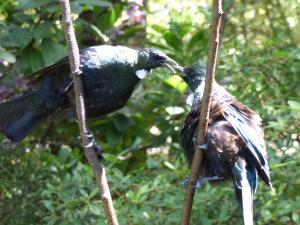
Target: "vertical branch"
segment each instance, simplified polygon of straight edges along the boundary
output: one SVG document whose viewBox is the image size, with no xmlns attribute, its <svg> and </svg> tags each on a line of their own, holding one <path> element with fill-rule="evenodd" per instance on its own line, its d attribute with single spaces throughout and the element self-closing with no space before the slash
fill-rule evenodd
<svg viewBox="0 0 300 225">
<path fill-rule="evenodd" d="M 79 128 L 84 150 L 85 155 L 88 161 L 92 168 L 100 194 L 106 217 L 109 225 L 118 225 L 117 219 L 113 205 L 111 196 L 109 188 L 107 182 L 105 173 L 105 169 L 101 167 L 96 154 L 94 150 L 93 140 L 89 134 L 86 123 L 86 119 L 84 99 L 84 93 L 83 86 L 81 78 L 82 71 L 80 69 L 80 57 L 79 50 L 73 27 L 71 16 L 71 11 L 70 7 L 69 0 L 59 0 L 61 6 L 62 14 L 62 20 L 63 22 L 66 41 L 69 49 L 69 58 L 72 76 L 73 77 L 75 97 L 76 104 L 77 118 L 79 122 Z"/>
<path fill-rule="evenodd" d="M 192 163 L 190 175 L 185 197 L 182 216 L 181 225 L 188 225 L 190 220 L 192 208 L 193 200 L 195 192 L 195 186 L 200 173 L 200 170 L 202 162 L 202 152 L 201 145 L 205 144 L 206 134 L 208 123 L 209 116 L 210 102 L 213 85 L 216 66 L 218 48 L 219 44 L 219 36 L 221 20 L 223 12 L 222 7 L 222 0 L 213 0 L 213 10 L 211 30 L 210 44 L 209 49 L 207 66 L 206 70 L 207 72 L 205 84 L 203 97 L 200 106 L 200 116 L 199 125 L 198 142 L 200 146 L 197 146 Z"/>
</svg>

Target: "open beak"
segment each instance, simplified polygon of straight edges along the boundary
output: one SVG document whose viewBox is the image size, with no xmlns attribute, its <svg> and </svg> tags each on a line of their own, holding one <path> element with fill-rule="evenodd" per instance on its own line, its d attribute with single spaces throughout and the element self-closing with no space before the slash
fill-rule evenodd
<svg viewBox="0 0 300 225">
<path fill-rule="evenodd" d="M 173 74 L 177 74 L 178 73 L 182 74 L 184 69 L 184 68 L 177 64 L 177 62 L 176 62 L 172 59 L 168 57 L 167 57 L 165 61 L 164 66 L 171 70 Z"/>
</svg>

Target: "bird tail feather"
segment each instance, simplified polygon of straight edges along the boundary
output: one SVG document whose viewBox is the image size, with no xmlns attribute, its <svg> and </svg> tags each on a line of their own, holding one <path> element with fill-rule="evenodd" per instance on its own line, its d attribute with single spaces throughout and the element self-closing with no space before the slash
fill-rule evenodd
<svg viewBox="0 0 300 225">
<path fill-rule="evenodd" d="M 232 174 L 234 174 L 235 186 L 236 195 L 239 203 L 243 211 L 244 225 L 253 225 L 253 197 L 256 186 L 256 179 L 257 175 L 256 175 L 255 171 L 253 171 L 255 177 L 253 177 L 252 171 L 247 171 L 245 164 L 245 160 L 244 162 L 238 165 L 238 161 L 236 164 L 234 170 L 236 171 Z M 248 178 L 252 175 L 252 181 Z"/>
<path fill-rule="evenodd" d="M 37 93 L 33 91 L 29 91 L 19 96 L 6 102 L 0 104 L 0 130 L 12 141 L 19 141 L 23 139 L 36 125 L 44 116 L 35 116 L 31 110 L 32 99 L 35 95 Z"/>
</svg>

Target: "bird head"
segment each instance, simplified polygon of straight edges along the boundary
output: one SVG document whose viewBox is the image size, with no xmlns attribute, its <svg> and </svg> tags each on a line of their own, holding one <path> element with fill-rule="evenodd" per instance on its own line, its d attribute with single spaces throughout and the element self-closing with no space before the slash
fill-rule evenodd
<svg viewBox="0 0 300 225">
<path fill-rule="evenodd" d="M 195 66 L 191 67 L 187 67 L 183 69 L 183 73 L 181 75 L 182 79 L 187 83 L 192 91 L 195 92 L 197 89 L 205 80 L 206 71 L 204 67 L 198 66 Z"/>
<path fill-rule="evenodd" d="M 171 70 L 174 75 L 177 71 L 183 71 L 183 68 L 177 64 L 174 60 L 167 56 L 166 54 L 159 50 L 151 48 L 144 48 L 146 49 L 141 49 L 138 53 L 138 60 L 137 64 L 140 69 L 144 69 L 149 71 L 158 67 L 165 67 Z"/>
</svg>

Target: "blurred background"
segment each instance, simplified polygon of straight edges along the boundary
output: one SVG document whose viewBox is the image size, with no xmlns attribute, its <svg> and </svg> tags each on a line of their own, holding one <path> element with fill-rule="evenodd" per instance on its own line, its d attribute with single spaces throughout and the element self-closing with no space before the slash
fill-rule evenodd
<svg viewBox="0 0 300 225">
<path fill-rule="evenodd" d="M 219 52 L 217 80 L 242 102 L 257 111 L 262 116 L 271 170 L 271 177 L 278 196 L 272 196 L 267 187 L 260 181 L 254 203 L 254 216 L 257 225 L 300 224 L 300 157 L 299 148 L 300 136 L 300 0 L 264 0 L 260 1 L 224 0 L 224 23 L 222 27 L 222 41 Z M 89 127 L 93 130 L 98 141 L 105 149 L 100 162 L 106 167 L 112 195 L 120 224 L 133 225 L 147 224 L 166 225 L 179 224 L 185 191 L 181 183 L 188 174 L 188 165 L 180 151 L 179 134 L 183 121 L 189 110 L 184 102 L 189 92 L 185 83 L 177 76 L 169 76 L 167 69 L 159 69 L 138 87 L 126 107 L 112 115 L 89 122 Z M 11 143 L 0 135 L 0 224 L 10 225 L 37 224 L 105 224 L 104 214 L 90 167 L 85 160 L 78 136 L 78 126 L 71 119 L 57 125 L 46 121 L 20 143 Z M 126 45 L 138 49 L 146 46 L 159 48 L 185 66 L 198 63 L 206 65 L 211 14 L 211 1 L 191 0 L 187 1 L 139 0 L 118 1 L 92 0 L 75 0 L 71 2 L 77 39 L 81 48 L 99 44 Z M 31 73 L 67 55 L 58 2 L 50 0 L 5 0 L 0 2 L 0 102 L 23 91 Z M 213 225 L 222 224 L 242 224 L 242 218 L 236 202 L 232 184 L 228 182 L 221 185 L 206 184 L 196 193 L 191 224 Z"/>
</svg>

